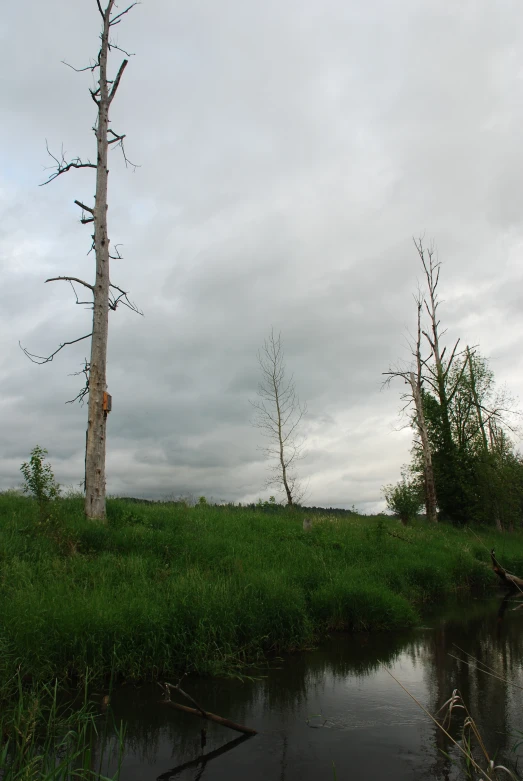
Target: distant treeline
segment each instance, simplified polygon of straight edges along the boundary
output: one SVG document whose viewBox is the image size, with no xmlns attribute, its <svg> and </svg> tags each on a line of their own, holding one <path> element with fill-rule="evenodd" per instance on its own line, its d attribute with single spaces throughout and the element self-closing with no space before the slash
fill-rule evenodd
<svg viewBox="0 0 523 781">
<path fill-rule="evenodd" d="M 272 502 L 266 501 L 262 502 L 245 504 L 239 503 L 215 503 L 204 501 L 197 501 L 192 497 L 183 497 L 171 499 L 151 499 L 121 496 L 116 498 L 129 503 L 152 505 L 154 504 L 167 506 L 172 505 L 192 505 L 196 504 L 205 505 L 209 504 L 215 507 L 222 507 L 255 510 L 260 510 L 264 512 L 282 513 L 282 505 Z M 297 510 L 305 514 L 312 515 L 329 515 L 341 517 L 365 515 L 354 507 L 350 509 L 326 507 L 294 505 L 290 512 Z"/>
</svg>

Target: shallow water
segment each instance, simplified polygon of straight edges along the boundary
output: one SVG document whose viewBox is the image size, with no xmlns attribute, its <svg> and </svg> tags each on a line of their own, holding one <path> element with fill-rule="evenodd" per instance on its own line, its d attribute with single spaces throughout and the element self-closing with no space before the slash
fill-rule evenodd
<svg viewBox="0 0 523 781">
<path fill-rule="evenodd" d="M 208 722 L 205 748 L 201 749 L 201 719 L 158 704 L 162 694 L 157 686 L 124 686 L 113 694 L 111 706 L 117 723 L 123 718 L 127 725 L 121 781 L 177 780 L 182 781 L 301 781 L 386 779 L 390 781 L 467 778 L 459 752 L 387 672 L 387 668 L 433 715 L 458 688 L 479 726 L 489 752 L 515 767 L 517 758 L 515 730 L 523 729 L 523 691 L 455 658 L 467 652 L 491 667 L 496 675 L 523 687 L 523 608 L 518 610 L 516 601 L 503 604 L 501 596 L 487 600 L 472 600 L 446 608 L 411 633 L 370 635 L 334 635 L 316 650 L 290 656 L 257 674 L 265 677 L 252 681 L 185 679 L 183 687 L 206 709 L 258 730 L 259 734 L 247 739 L 224 727 Z M 105 773 L 114 772 L 117 763 L 108 746 L 104 753 L 102 768 Z M 459 739 L 463 715 L 457 713 L 452 722 L 450 733 Z"/>
</svg>

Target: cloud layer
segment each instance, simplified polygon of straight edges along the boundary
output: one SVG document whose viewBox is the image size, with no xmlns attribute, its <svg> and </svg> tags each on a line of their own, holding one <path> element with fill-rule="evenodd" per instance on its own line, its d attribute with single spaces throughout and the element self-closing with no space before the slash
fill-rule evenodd
<svg viewBox="0 0 523 781">
<path fill-rule="evenodd" d="M 112 151 L 109 212 L 111 241 L 123 244 L 124 260 L 113 263 L 112 279 L 129 290 L 146 315 L 142 319 L 125 310 L 111 313 L 108 377 L 113 403 L 108 436 L 108 491 L 156 497 L 186 493 L 242 502 L 262 496 L 266 469 L 250 419 L 258 378 L 256 353 L 272 326 L 283 334 L 288 368 L 310 412 L 304 425 L 309 455 L 301 464 L 312 504 L 379 508 L 381 484 L 395 480 L 409 455 L 410 432 L 397 430 L 401 387 L 381 392 L 381 372 L 406 355 L 405 334 L 416 323 L 412 295 L 421 276 L 412 234 L 435 239 L 442 262 L 442 317 L 450 339 L 480 345 L 498 377 L 517 395 L 521 385 L 523 158 L 520 140 L 523 115 L 523 12 L 517 2 L 375 2 L 243 0 L 196 0 L 185 4 L 146 0 L 117 27 L 117 43 L 134 53 L 114 105 L 113 127 L 127 134 L 127 155 L 141 166 L 133 173 Z M 74 199 L 90 202 L 95 183 L 90 171 L 74 172 L 45 187 L 46 147 L 86 157 L 93 154 L 91 79 L 60 64 L 86 65 L 96 50 L 99 21 L 95 2 L 49 2 L 9 5 L 1 26 L 3 116 L 0 132 L 0 364 L 0 489 L 20 483 L 19 466 L 35 443 L 47 447 L 59 481 L 72 484 L 82 480 L 86 409 L 63 403 L 77 393 L 87 342 L 61 352 L 51 364 L 37 368 L 22 355 L 18 341 L 35 353 L 49 354 L 59 343 L 89 332 L 89 312 L 77 306 L 66 284 L 42 285 L 47 276 L 70 274 L 90 279 L 89 229 L 79 225 Z"/>
</svg>

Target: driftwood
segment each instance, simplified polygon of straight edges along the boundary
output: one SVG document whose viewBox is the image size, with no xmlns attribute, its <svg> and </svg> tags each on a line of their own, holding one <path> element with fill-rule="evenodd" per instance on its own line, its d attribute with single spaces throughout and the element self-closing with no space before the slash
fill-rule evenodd
<svg viewBox="0 0 523 781">
<path fill-rule="evenodd" d="M 523 579 L 509 573 L 497 562 L 494 549 L 492 549 L 490 553 L 494 572 L 495 572 L 505 587 L 514 590 L 523 591 Z"/>
<path fill-rule="evenodd" d="M 239 724 L 228 719 L 204 710 L 192 697 L 181 689 L 179 685 L 165 683 L 163 689 L 166 695 L 166 699 L 160 701 L 160 704 L 167 705 L 175 709 L 192 714 L 242 733 L 246 735 L 254 735 L 258 732 L 251 728 Z M 170 699 L 170 693 L 173 689 L 195 705 L 195 709 L 175 702 Z"/>
</svg>

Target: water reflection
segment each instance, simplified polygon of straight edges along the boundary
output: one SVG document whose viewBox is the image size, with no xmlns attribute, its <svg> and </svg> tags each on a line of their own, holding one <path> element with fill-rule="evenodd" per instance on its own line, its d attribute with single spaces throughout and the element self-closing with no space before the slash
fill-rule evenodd
<svg viewBox="0 0 523 781">
<path fill-rule="evenodd" d="M 117 723 L 121 718 L 128 724 L 121 780 L 170 779 L 216 781 L 262 780 L 303 781 L 333 778 L 333 762 L 338 780 L 347 779 L 458 779 L 466 777 L 457 751 L 449 740 L 385 672 L 384 664 L 432 714 L 437 712 L 455 689 L 459 689 L 479 726 L 490 751 L 514 766 L 513 732 L 521 727 L 522 690 L 508 684 L 503 678 L 523 687 L 523 610 L 515 610 L 516 602 L 495 600 L 470 601 L 446 610 L 443 615 L 432 617 L 425 626 L 406 634 L 364 636 L 336 635 L 315 651 L 288 657 L 262 673 L 259 680 L 242 682 L 231 680 L 186 680 L 186 689 L 207 709 L 258 730 L 260 734 L 248 739 L 215 724 L 208 724 L 206 746 L 201 749 L 201 721 L 195 717 L 160 706 L 161 691 L 155 686 L 124 686 L 114 695 L 112 706 Z M 457 740 L 460 736 L 460 718 L 454 718 L 448 730 Z M 102 762 L 106 773 L 114 772 L 116 760 L 108 758 Z M 484 662 L 491 668 L 489 676 L 465 654 Z"/>
</svg>

